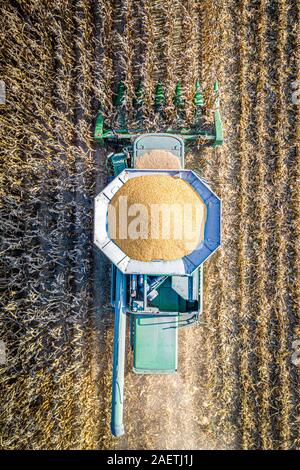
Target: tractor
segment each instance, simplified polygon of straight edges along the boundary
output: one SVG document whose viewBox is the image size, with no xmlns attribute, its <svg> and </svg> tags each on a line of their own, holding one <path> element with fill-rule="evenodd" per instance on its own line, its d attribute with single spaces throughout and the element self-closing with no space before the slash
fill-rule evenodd
<svg viewBox="0 0 300 470">
<path fill-rule="evenodd" d="M 117 437 L 124 434 L 123 414 L 127 319 L 129 323 L 130 346 L 133 352 L 133 371 L 137 374 L 169 374 L 177 372 L 178 362 L 178 332 L 179 328 L 197 324 L 202 313 L 203 291 L 203 263 L 221 244 L 221 202 L 208 185 L 207 181 L 194 171 L 185 169 L 185 147 L 194 145 L 219 146 L 223 141 L 222 121 L 220 116 L 218 83 L 214 84 L 215 103 L 213 113 L 213 122 L 210 126 L 204 125 L 205 105 L 202 91 L 198 81 L 195 86 L 194 105 L 195 119 L 188 129 L 183 125 L 184 103 L 179 82 L 176 86 L 173 102 L 177 115 L 177 126 L 169 128 L 162 125 L 160 131 L 147 129 L 143 131 L 143 94 L 141 84 L 135 92 L 136 121 L 139 125 L 134 128 L 128 128 L 126 124 L 125 93 L 125 84 L 121 82 L 116 93 L 114 122 L 112 126 L 106 126 L 103 112 L 100 110 L 96 118 L 94 138 L 100 145 L 109 144 L 115 151 L 107 155 L 107 164 L 110 170 L 108 185 L 95 197 L 94 226 L 94 244 L 111 260 L 111 304 L 114 309 L 114 339 L 113 362 L 111 427 L 112 434 Z M 183 258 L 171 261 L 157 260 L 146 262 L 129 258 L 112 239 L 108 227 L 108 209 L 110 202 L 119 189 L 130 179 L 142 175 L 162 174 L 180 177 L 190 184 L 203 200 L 206 207 L 206 216 L 203 240 L 193 252 Z M 178 165 L 177 169 L 147 168 L 136 168 L 137 158 L 154 149 L 166 150 L 178 158 Z M 154 108 L 156 113 L 162 117 L 165 100 L 162 84 L 158 82 L 154 96 Z"/>
</svg>

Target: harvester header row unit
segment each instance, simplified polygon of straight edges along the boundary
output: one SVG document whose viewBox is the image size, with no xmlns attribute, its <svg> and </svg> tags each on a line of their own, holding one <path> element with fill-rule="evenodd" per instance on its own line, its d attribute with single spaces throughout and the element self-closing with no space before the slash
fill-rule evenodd
<svg viewBox="0 0 300 470">
<path fill-rule="evenodd" d="M 185 143 L 195 143 L 203 145 L 211 145 L 215 147 L 223 143 L 223 135 L 220 111 L 219 88 L 217 80 L 213 86 L 214 101 L 213 118 L 213 123 L 208 123 L 205 117 L 207 109 L 203 93 L 199 82 L 197 81 L 195 85 L 195 90 L 193 102 L 194 112 L 194 118 L 190 127 L 185 127 L 185 103 L 180 82 L 177 83 L 173 100 L 176 113 L 176 120 L 173 126 L 165 126 L 160 132 L 175 134 L 181 136 Z M 129 128 L 126 123 L 126 89 L 124 83 L 120 81 L 115 98 L 115 109 L 113 121 L 111 127 L 107 127 L 104 123 L 104 115 L 101 108 L 97 116 L 94 134 L 94 139 L 98 142 L 102 144 L 104 140 L 108 140 L 116 142 L 119 140 L 132 139 L 145 132 L 143 112 L 144 102 L 143 97 L 144 95 L 141 83 L 137 87 L 134 100 L 135 116 L 135 124 L 140 127 Z M 160 81 L 156 87 L 153 102 L 153 106 L 155 113 L 163 119 L 166 101 L 162 83 Z M 157 131 L 157 129 L 146 129 L 153 132 Z"/>
</svg>

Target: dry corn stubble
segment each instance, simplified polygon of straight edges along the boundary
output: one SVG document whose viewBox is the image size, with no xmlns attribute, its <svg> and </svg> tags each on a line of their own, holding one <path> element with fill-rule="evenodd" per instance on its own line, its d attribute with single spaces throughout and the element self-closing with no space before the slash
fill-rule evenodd
<svg viewBox="0 0 300 470">
<path fill-rule="evenodd" d="M 167 175 L 147 175 L 131 178 L 122 186 L 112 199 L 109 208 L 109 231 L 113 240 L 130 258 L 141 261 L 164 260 L 172 260 L 179 259 L 193 251 L 203 238 L 206 213 L 206 206 L 196 191 L 188 183 L 181 179 Z"/>
<path fill-rule="evenodd" d="M 1 1 L 1 34 L 3 38 L 0 60 L 7 86 L 6 104 L 0 107 L 0 133 L 3 152 L 1 223 L 7 234 L 2 251 L 6 288 L 0 296 L 4 306 L 0 327 L 0 338 L 7 344 L 8 362 L 1 369 L 1 446 L 12 449 L 91 448 L 199 448 L 203 447 L 300 448 L 299 369 L 291 361 L 291 343 L 299 338 L 299 141 L 299 106 L 292 104 L 290 84 L 300 78 L 299 27 L 300 3 L 289 0 L 278 2 L 260 0 L 244 2 L 246 28 L 238 29 L 241 1 L 127 0 L 123 2 L 76 0 L 54 2 Z M 109 430 L 111 373 L 112 325 L 108 322 L 105 335 L 92 324 L 95 304 L 100 316 L 109 310 L 92 289 L 93 264 L 106 276 L 107 261 L 93 261 L 91 252 L 92 204 L 87 208 L 83 201 L 92 201 L 95 178 L 101 175 L 102 189 L 105 184 L 104 154 L 94 148 L 89 154 L 82 143 L 92 148 L 91 128 L 100 101 L 107 119 L 113 119 L 113 84 L 123 77 L 131 96 L 139 78 L 144 82 L 145 96 L 143 109 L 149 122 L 153 123 L 153 91 L 158 78 L 165 84 L 168 116 L 175 116 L 172 101 L 176 80 L 182 80 L 184 97 L 191 97 L 195 75 L 208 90 L 216 76 L 220 85 L 225 144 L 216 154 L 207 148 L 188 162 L 195 170 L 202 169 L 201 162 L 206 157 L 205 175 L 222 198 L 223 215 L 222 250 L 205 264 L 204 318 L 201 327 L 181 332 L 178 377 L 135 377 L 128 360 L 125 391 L 126 435 L 113 442 Z M 101 370 L 96 381 L 88 370 L 92 351 Z M 177 399 L 182 390 L 189 399 L 194 394 L 194 404 Z M 100 353 L 93 338 L 98 334 L 104 344 Z M 237 137 L 240 129 L 244 135 L 243 149 Z M 257 217 L 256 230 L 249 216 L 250 211 Z M 241 79 L 241 57 L 246 68 Z M 250 110 L 245 114 L 245 106 L 250 98 Z M 239 289 L 241 272 L 245 288 Z M 247 210 L 238 207 L 243 199 Z M 243 40 L 250 44 L 239 50 Z M 241 160 L 245 171 L 239 172 Z M 189 118 L 193 112 L 189 101 Z"/>
</svg>

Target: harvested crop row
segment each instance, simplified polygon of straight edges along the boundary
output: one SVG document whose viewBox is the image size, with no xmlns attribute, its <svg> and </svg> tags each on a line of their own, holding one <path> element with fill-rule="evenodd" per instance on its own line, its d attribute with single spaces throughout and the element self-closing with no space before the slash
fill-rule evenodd
<svg viewBox="0 0 300 470">
<path fill-rule="evenodd" d="M 255 201 L 255 206 L 257 213 L 257 224 L 256 233 L 258 245 L 258 251 L 260 255 L 256 257 L 254 265 L 256 276 L 256 281 L 254 285 L 254 294 L 256 297 L 256 306 L 258 309 L 258 326 L 255 339 L 257 343 L 258 357 L 258 371 L 259 383 L 263 384 L 258 394 L 258 401 L 260 410 L 259 429 L 261 442 L 261 446 L 266 449 L 272 448 L 272 440 L 270 435 L 271 423 L 269 418 L 270 408 L 270 370 L 269 365 L 271 361 L 271 357 L 269 341 L 269 330 L 270 308 L 266 294 L 266 281 L 264 277 L 267 257 L 267 241 L 268 235 L 265 229 L 268 213 L 265 192 L 265 185 L 267 169 L 265 161 L 266 159 L 266 151 L 265 138 L 266 132 L 265 113 L 266 85 L 267 81 L 266 64 L 267 59 L 266 52 L 266 30 L 267 26 L 266 15 L 266 2 L 262 0 L 258 14 L 258 77 L 256 89 L 257 102 L 255 108 L 255 115 L 257 147 L 257 168 L 256 181 L 257 195 Z"/>
<path fill-rule="evenodd" d="M 220 39 L 220 43 L 214 42 L 215 51 L 219 48 L 221 43 L 225 45 L 224 56 L 214 64 L 213 70 L 218 70 L 218 77 L 220 81 L 223 112 L 223 120 L 227 133 L 227 138 L 223 147 L 212 153 L 208 149 L 200 155 L 206 157 L 206 164 L 204 168 L 205 177 L 212 182 L 216 191 L 222 199 L 222 244 L 224 249 L 220 251 L 205 264 L 204 271 L 205 286 L 204 295 L 204 318 L 203 333 L 200 339 L 204 344 L 204 352 L 206 374 L 203 378 L 208 405 L 207 411 L 209 420 L 206 430 L 206 437 L 209 442 L 218 448 L 230 448 L 235 446 L 236 432 L 236 424 L 232 418 L 237 386 L 235 350 L 236 344 L 233 339 L 236 334 L 235 310 L 234 303 L 236 281 L 236 264 L 235 243 L 237 236 L 235 227 L 236 221 L 234 200 L 237 187 L 235 183 L 237 176 L 237 169 L 235 164 L 228 165 L 228 155 L 236 154 L 237 150 L 236 141 L 230 137 L 233 123 L 237 122 L 238 96 L 237 92 L 232 98 L 227 92 L 232 89 L 232 72 L 235 68 L 234 56 L 237 52 L 237 44 L 232 37 L 225 38 L 227 30 L 231 28 L 236 20 L 224 5 L 218 15 L 219 32 L 215 24 L 213 30 L 219 33 L 212 37 Z M 202 48 L 202 67 L 206 67 L 208 62 L 212 65 L 212 59 L 209 55 L 209 50 Z M 231 76 L 225 76 L 225 65 L 231 67 Z M 207 15 L 203 14 L 203 20 L 202 31 L 210 27 L 204 22 Z M 209 25 L 213 18 L 208 15 Z"/>
<path fill-rule="evenodd" d="M 274 187 L 277 200 L 276 209 L 276 231 L 274 235 L 274 246 L 276 250 L 276 282 L 275 313 L 277 322 L 278 350 L 278 357 L 276 363 L 278 369 L 279 383 L 279 388 L 277 394 L 277 400 L 279 411 L 278 419 L 279 439 L 281 448 L 286 449 L 290 448 L 291 442 L 291 425 L 290 421 L 292 401 L 291 400 L 289 377 L 290 360 L 287 356 L 286 352 L 288 348 L 288 332 L 290 328 L 290 322 L 287 312 L 288 305 L 287 288 L 288 284 L 287 259 L 289 255 L 287 248 L 288 226 L 289 222 L 288 217 L 288 195 L 287 191 L 288 183 L 288 173 L 286 161 L 287 155 L 286 150 L 287 138 L 285 129 L 288 129 L 288 113 L 287 108 L 288 104 L 285 93 L 287 79 L 285 54 L 287 41 L 287 10 L 288 6 L 286 1 L 282 1 L 279 6 L 278 17 L 278 27 L 277 68 L 277 109 L 275 133 L 275 148 L 277 161 L 276 166 Z"/>
<path fill-rule="evenodd" d="M 300 268 L 299 264 L 300 254 L 300 226 L 299 222 L 300 216 L 300 189 L 299 185 L 292 186 L 292 193 L 291 197 L 293 204 L 293 211 L 292 226 L 293 240 L 292 244 L 294 252 L 292 267 L 294 273 L 294 277 L 291 281 L 291 289 L 293 293 L 293 298 L 292 300 L 295 313 L 295 320 L 296 325 L 293 329 L 293 338 L 299 338 L 300 334 L 300 330 L 299 326 L 300 322 L 300 290 L 297 288 L 300 283 Z M 295 129 L 293 134 L 294 164 L 294 170 L 291 176 L 292 176 L 299 181 L 300 175 L 300 107 L 299 104 L 295 111 L 294 119 L 295 125 Z M 295 53 L 294 76 L 299 84 L 300 78 L 300 2 L 297 0 L 297 18 L 298 20 L 294 35 L 295 41 Z M 296 378 L 293 383 L 296 396 L 298 397 L 297 393 L 298 393 L 300 381 L 300 368 L 298 367 L 296 374 Z M 293 426 L 296 437 L 296 448 L 300 448 L 300 427 L 299 423 Z M 300 410 L 299 399 L 296 403 L 295 418 L 299 416 Z"/>
</svg>

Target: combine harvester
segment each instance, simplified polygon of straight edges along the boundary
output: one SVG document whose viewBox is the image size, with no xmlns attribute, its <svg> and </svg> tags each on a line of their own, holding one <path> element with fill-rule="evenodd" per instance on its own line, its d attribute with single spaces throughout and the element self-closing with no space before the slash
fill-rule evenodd
<svg viewBox="0 0 300 470">
<path fill-rule="evenodd" d="M 100 111 L 96 119 L 94 139 L 99 143 L 108 142 L 116 151 L 108 155 L 107 160 L 113 174 L 108 185 L 95 199 L 94 242 L 112 263 L 111 286 L 111 303 L 115 310 L 113 368 L 111 433 L 115 436 L 124 435 L 123 411 L 126 323 L 127 315 L 130 322 L 130 344 L 133 351 L 133 371 L 138 374 L 166 374 L 176 372 L 178 360 L 178 328 L 195 324 L 200 318 L 202 307 L 203 263 L 220 245 L 221 217 L 221 202 L 209 187 L 206 181 L 193 171 L 184 168 L 185 146 L 196 144 L 216 146 L 221 145 L 223 141 L 222 126 L 219 109 L 218 84 L 214 85 L 215 98 L 214 121 L 209 128 L 203 126 L 204 102 L 199 83 L 197 81 L 194 101 L 195 113 L 194 125 L 187 129 L 182 126 L 184 109 L 180 83 L 176 86 L 174 105 L 177 112 L 177 129 L 165 129 L 161 132 L 151 132 L 143 133 L 143 130 L 130 130 L 126 128 L 125 87 L 121 81 L 116 94 L 116 104 L 115 122 L 113 128 L 105 128 L 103 115 Z M 108 229 L 108 207 L 112 198 L 125 182 L 132 178 L 143 175 L 163 174 L 181 178 L 190 184 L 203 200 L 206 207 L 206 216 L 204 230 L 204 238 L 195 250 L 181 259 L 170 261 L 159 260 L 148 262 L 130 259 L 111 238 Z M 179 159 L 178 169 L 136 168 L 136 162 L 138 158 L 154 148 L 170 152 Z M 154 100 L 155 111 L 162 116 L 165 99 L 161 83 L 156 88 Z M 143 118 L 141 114 L 143 93 L 140 85 L 136 93 L 137 120 L 143 128 Z"/>
</svg>

